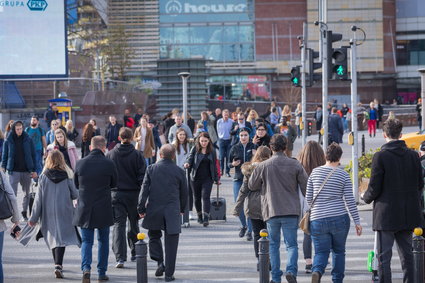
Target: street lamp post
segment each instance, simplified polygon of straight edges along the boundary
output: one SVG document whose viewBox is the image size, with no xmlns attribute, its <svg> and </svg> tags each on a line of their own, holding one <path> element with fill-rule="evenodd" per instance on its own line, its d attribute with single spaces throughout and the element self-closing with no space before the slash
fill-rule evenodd
<svg viewBox="0 0 425 283">
<path fill-rule="evenodd" d="M 421 97 L 422 103 L 421 101 L 422 108 L 421 106 L 422 112 L 421 110 L 422 122 L 422 126 L 420 130 L 422 131 L 424 129 L 425 125 L 425 109 L 424 105 L 425 99 L 425 68 L 424 68 L 417 70 L 420 72 L 421 76 Z"/>
<path fill-rule="evenodd" d="M 190 76 L 190 73 L 188 72 L 181 72 L 177 74 L 182 78 L 183 100 L 183 120 L 184 124 L 187 124 L 187 122 L 188 100 L 187 95 L 188 97 L 187 83 Z"/>
</svg>

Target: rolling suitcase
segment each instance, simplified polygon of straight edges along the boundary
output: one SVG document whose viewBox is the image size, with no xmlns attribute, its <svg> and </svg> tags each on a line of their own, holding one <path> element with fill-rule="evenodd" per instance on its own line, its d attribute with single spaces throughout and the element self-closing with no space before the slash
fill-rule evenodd
<svg viewBox="0 0 425 283">
<path fill-rule="evenodd" d="M 210 220 L 225 220 L 226 222 L 226 199 L 221 197 L 219 197 L 219 184 L 217 184 L 217 196 L 212 198 L 211 199 Z"/>
</svg>

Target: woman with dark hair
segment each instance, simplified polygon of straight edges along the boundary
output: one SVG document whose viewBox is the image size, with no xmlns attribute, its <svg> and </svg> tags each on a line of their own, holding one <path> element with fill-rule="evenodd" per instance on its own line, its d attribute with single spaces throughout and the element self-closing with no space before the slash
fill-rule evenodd
<svg viewBox="0 0 425 283">
<path fill-rule="evenodd" d="M 95 119 L 90 119 L 89 123 L 93 125 L 94 131 L 94 135 L 97 136 L 101 135 L 101 131 L 100 128 L 97 127 L 97 123 Z"/>
<path fill-rule="evenodd" d="M 342 148 L 337 144 L 332 142 L 327 149 L 326 154 L 326 164 L 313 170 L 308 180 L 306 195 L 307 201 L 310 207 L 310 231 L 312 240 L 314 244 L 315 252 L 312 271 L 312 283 L 319 282 L 327 266 L 330 252 L 332 252 L 332 261 L 333 267 L 331 273 L 333 282 L 343 282 L 345 267 L 345 251 L 346 241 L 350 226 L 349 213 L 354 220 L 357 235 L 360 236 L 362 232 L 362 228 L 356 204 L 353 196 L 351 180 L 349 174 L 339 167 L 339 162 L 342 155 Z"/>
<path fill-rule="evenodd" d="M 81 158 L 83 158 L 89 154 L 90 152 L 89 145 L 90 147 L 91 140 L 95 135 L 95 130 L 92 124 L 91 123 L 87 123 L 84 127 L 83 129 L 82 136 L 81 155 Z"/>
<path fill-rule="evenodd" d="M 185 168 L 190 168 L 191 170 L 190 176 L 195 200 L 195 206 L 198 216 L 198 223 L 202 224 L 206 228 L 209 224 L 210 202 L 211 191 L 214 182 L 218 182 L 217 161 L 215 151 L 213 147 L 212 142 L 207 132 L 201 132 L 197 138 L 195 147 L 191 150 L 186 162 L 184 165 Z"/>
<path fill-rule="evenodd" d="M 245 163 L 250 161 L 252 157 L 255 152 L 255 145 L 249 140 L 250 130 L 247 128 L 241 128 L 238 133 L 240 141 L 236 144 L 232 146 L 229 156 L 229 168 L 235 167 L 235 172 L 233 182 L 233 191 L 234 201 L 236 202 L 243 180 L 243 175 L 241 170 L 241 166 Z M 243 211 L 239 214 L 239 218 L 241 225 L 240 231 L 239 233 L 239 237 L 244 237 L 246 232 L 248 242 L 252 240 L 252 227 L 250 219 L 244 215 Z"/>
<path fill-rule="evenodd" d="M 258 252 L 259 246 L 258 241 L 260 238 L 260 231 L 267 228 L 266 222 L 263 221 L 261 209 L 261 190 L 251 191 L 248 187 L 248 182 L 251 175 L 254 170 L 258 164 L 270 158 L 272 153 L 268 147 L 264 146 L 260 146 L 256 151 L 252 160 L 243 164 L 242 167 L 243 179 L 243 183 L 241 188 L 238 194 L 235 207 L 232 215 L 239 216 L 244 213 L 243 209 L 245 208 L 245 215 L 250 218 L 252 224 L 252 228 L 254 236 L 254 250 L 257 261 L 259 258 Z M 259 265 L 257 262 L 257 272 L 259 269 Z M 245 200 L 247 200 L 247 204 L 244 205 Z"/>
<path fill-rule="evenodd" d="M 187 119 L 186 123 L 193 134 L 195 130 L 195 124 L 196 124 L 194 119 L 192 117 L 188 111 L 187 113 Z"/>
<path fill-rule="evenodd" d="M 12 124 L 16 121 L 13 120 L 8 120 L 10 121 L 6 124 L 5 129 L 4 135 L 6 139 L 8 135 L 11 131 Z"/>
<path fill-rule="evenodd" d="M 66 164 L 63 155 L 59 150 L 54 150 L 49 153 L 42 173 L 39 179 L 39 191 L 35 197 L 32 214 L 28 222 L 29 226 L 34 226 L 40 219 L 40 230 L 48 247 L 52 252 L 55 266 L 54 273 L 56 278 L 63 278 L 62 265 L 66 246 L 72 245 L 76 245 L 80 247 L 81 243 L 76 228 L 72 223 L 74 211 L 73 202 L 79 196 L 74 184 L 72 171 Z"/>
<path fill-rule="evenodd" d="M 297 158 L 304 168 L 308 176 L 309 176 L 314 168 L 325 165 L 326 161 L 324 152 L 322 148 L 318 142 L 314 141 L 308 141 L 302 149 L 299 154 Z M 303 245 L 303 250 L 305 262 L 305 273 L 312 273 L 312 243 L 311 236 L 307 234 L 304 234 Z"/>
<path fill-rule="evenodd" d="M 267 132 L 267 128 L 266 124 L 263 123 L 259 123 L 255 130 L 255 135 L 252 141 L 255 146 L 257 147 L 261 146 L 265 146 L 270 147 L 270 137 Z"/>
<path fill-rule="evenodd" d="M 76 162 L 77 162 L 79 158 L 77 152 L 76 146 L 73 142 L 68 140 L 66 134 L 61 129 L 57 129 L 55 132 L 55 139 L 53 143 L 47 146 L 47 152 L 53 151 L 54 150 L 58 150 L 64 155 L 64 159 L 68 167 L 69 167 L 73 170 L 75 170 Z"/>
</svg>

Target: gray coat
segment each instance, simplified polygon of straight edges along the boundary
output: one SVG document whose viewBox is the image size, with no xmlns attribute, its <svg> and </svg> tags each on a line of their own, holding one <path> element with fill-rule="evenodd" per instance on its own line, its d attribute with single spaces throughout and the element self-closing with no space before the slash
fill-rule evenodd
<svg viewBox="0 0 425 283">
<path fill-rule="evenodd" d="M 151 230 L 164 230 L 168 234 L 177 234 L 181 232 L 181 217 L 180 213 L 183 213 L 188 199 L 188 190 L 185 172 L 171 160 L 167 159 L 163 159 L 154 164 L 149 166 L 146 172 L 139 198 L 138 210 L 139 214 L 146 214 L 141 227 Z"/>
<path fill-rule="evenodd" d="M 72 201 L 78 198 L 78 192 L 75 187 L 73 180 L 68 178 L 56 183 L 51 180 L 43 172 L 39 179 L 39 188 L 35 198 L 31 218 L 30 216 L 29 222 L 35 223 L 39 221 L 41 226 L 40 230 L 49 249 L 74 245 L 80 246 L 80 242 L 76 228 L 72 223 L 74 211 Z"/>
</svg>

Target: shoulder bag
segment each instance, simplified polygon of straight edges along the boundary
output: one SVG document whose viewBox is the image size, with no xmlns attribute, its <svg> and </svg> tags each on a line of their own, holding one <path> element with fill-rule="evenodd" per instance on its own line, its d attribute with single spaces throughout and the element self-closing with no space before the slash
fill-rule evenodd
<svg viewBox="0 0 425 283">
<path fill-rule="evenodd" d="M 299 224 L 299 227 L 305 234 L 310 235 L 310 217 L 311 211 L 318 196 L 326 183 L 330 177 L 336 169 L 335 167 L 328 175 L 322 184 L 317 194 L 314 198 L 311 204 L 310 209 L 308 209 L 301 220 Z"/>
<path fill-rule="evenodd" d="M 9 218 L 13 216 L 13 207 L 7 191 L 6 190 L 5 185 L 3 179 L 3 178 L 0 174 L 0 220 L 4 220 Z"/>
</svg>

